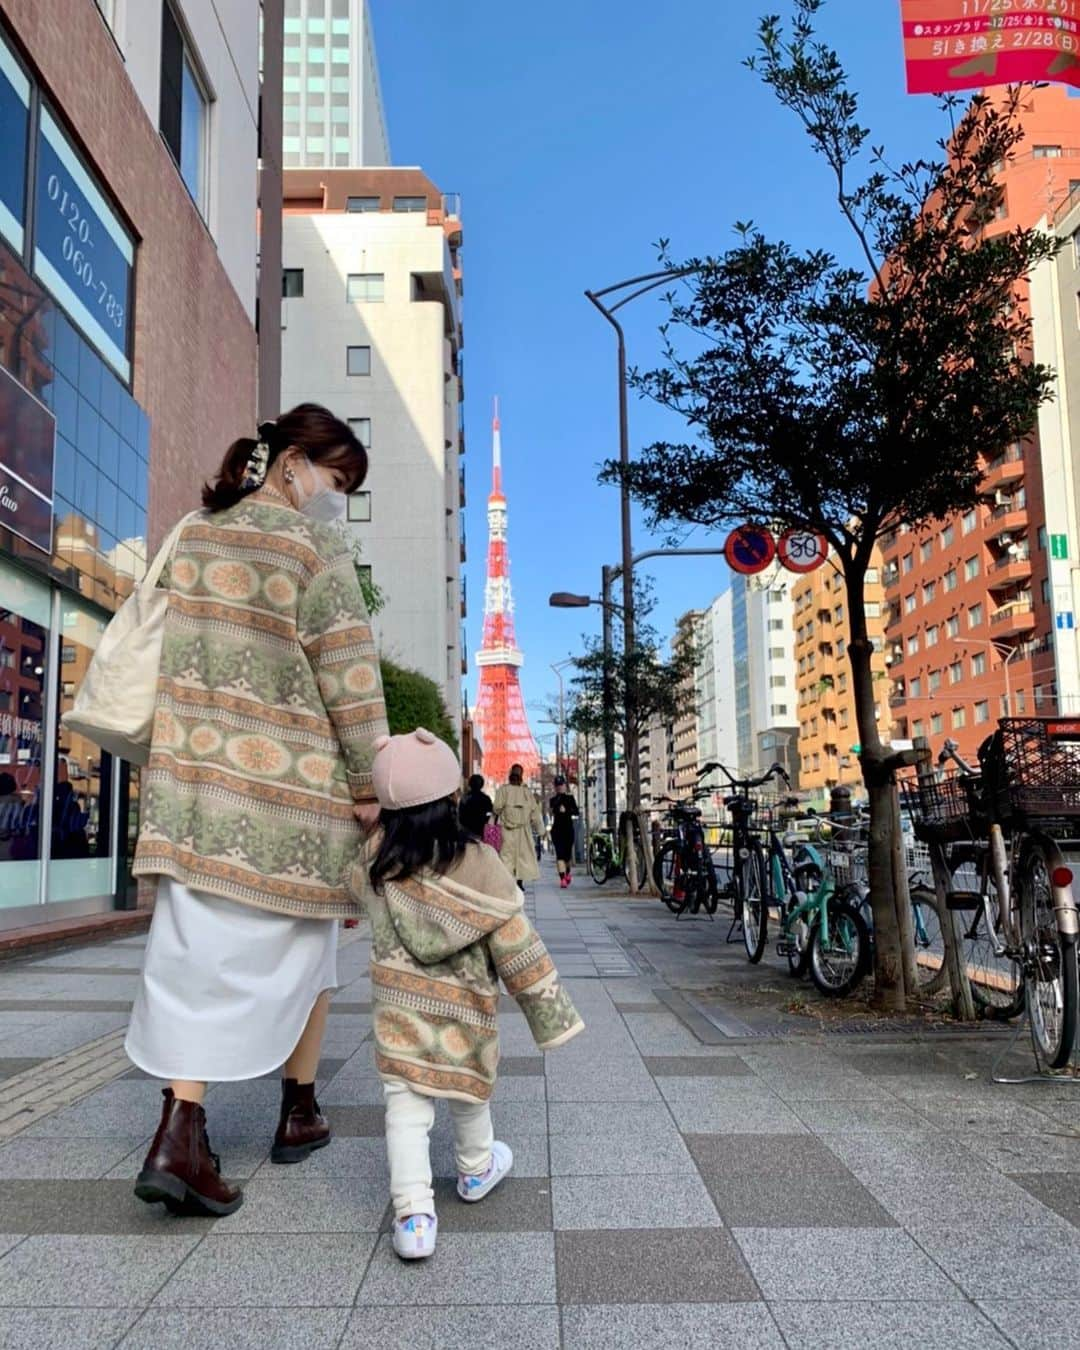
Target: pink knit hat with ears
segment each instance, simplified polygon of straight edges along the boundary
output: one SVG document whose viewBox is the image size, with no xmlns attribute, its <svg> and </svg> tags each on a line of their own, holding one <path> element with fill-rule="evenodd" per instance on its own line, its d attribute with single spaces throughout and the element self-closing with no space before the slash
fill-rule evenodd
<svg viewBox="0 0 1080 1350">
<path fill-rule="evenodd" d="M 410 733 L 378 737 L 374 743 L 373 782 L 380 806 L 386 809 L 403 809 L 438 801 L 451 795 L 460 788 L 461 770 L 459 760 L 451 748 L 427 729 L 419 728 Z"/>
</svg>

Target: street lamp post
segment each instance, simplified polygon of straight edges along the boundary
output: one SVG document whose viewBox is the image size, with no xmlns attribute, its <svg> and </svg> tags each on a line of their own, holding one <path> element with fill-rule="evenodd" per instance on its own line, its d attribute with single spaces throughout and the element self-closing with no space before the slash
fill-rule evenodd
<svg viewBox="0 0 1080 1350">
<path fill-rule="evenodd" d="M 993 649 L 1002 660 L 1005 688 L 1005 717 L 1012 716 L 1012 709 L 1009 664 L 1019 653 L 1020 648 L 996 639 L 984 639 L 954 638 L 956 644 L 985 646 Z"/>
<path fill-rule="evenodd" d="M 561 661 L 551 664 L 551 668 L 556 675 L 559 686 L 558 737 L 556 753 L 558 771 L 565 774 L 566 770 L 565 763 L 566 751 L 564 683 L 562 673 L 563 668 L 574 664 L 573 658 L 567 658 Z"/>
<path fill-rule="evenodd" d="M 619 462 L 624 474 L 629 465 L 626 348 L 624 330 L 614 314 L 632 300 L 699 269 L 666 269 L 624 280 L 597 291 L 585 290 L 585 296 L 614 328 L 617 338 L 617 367 L 619 422 Z M 635 639 L 635 610 L 632 581 L 633 566 L 630 492 L 624 475 L 620 484 L 621 532 L 621 566 L 612 573 L 623 576 L 623 604 L 624 648 L 627 653 L 633 652 Z M 640 805 L 640 779 L 638 769 L 638 730 L 634 692 L 629 681 L 624 691 L 624 725 L 623 748 L 627 772 L 628 806 L 635 813 Z M 616 294 L 620 296 L 612 303 L 604 303 L 602 298 Z M 613 767 L 608 782 L 614 782 Z"/>
</svg>

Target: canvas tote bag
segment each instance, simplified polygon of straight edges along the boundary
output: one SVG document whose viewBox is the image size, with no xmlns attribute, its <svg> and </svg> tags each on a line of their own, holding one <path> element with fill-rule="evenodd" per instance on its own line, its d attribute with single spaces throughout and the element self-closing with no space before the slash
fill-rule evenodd
<svg viewBox="0 0 1080 1350">
<path fill-rule="evenodd" d="M 169 592 L 157 585 L 166 564 L 170 561 L 184 526 L 200 512 L 186 515 L 169 534 L 144 577 L 107 625 L 75 698 L 74 707 L 60 718 L 67 731 L 84 736 L 111 754 L 140 766 L 148 763 L 166 612 Z"/>
</svg>

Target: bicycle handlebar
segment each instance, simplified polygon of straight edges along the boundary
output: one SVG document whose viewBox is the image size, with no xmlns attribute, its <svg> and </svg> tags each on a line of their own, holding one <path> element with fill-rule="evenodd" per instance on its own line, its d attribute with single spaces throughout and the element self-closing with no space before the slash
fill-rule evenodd
<svg viewBox="0 0 1080 1350">
<path fill-rule="evenodd" d="M 764 785 L 775 777 L 780 777 L 790 788 L 790 778 L 785 768 L 776 761 L 761 777 L 742 780 L 736 778 L 727 767 L 718 762 L 707 762 L 697 775 L 699 780 L 709 774 L 718 770 L 726 776 L 730 785 L 738 790 L 747 790 Z"/>
<path fill-rule="evenodd" d="M 942 767 L 951 760 L 963 773 L 970 775 L 978 775 L 980 771 L 971 765 L 958 754 L 958 742 L 950 738 L 945 740 L 937 758 L 938 767 Z"/>
</svg>

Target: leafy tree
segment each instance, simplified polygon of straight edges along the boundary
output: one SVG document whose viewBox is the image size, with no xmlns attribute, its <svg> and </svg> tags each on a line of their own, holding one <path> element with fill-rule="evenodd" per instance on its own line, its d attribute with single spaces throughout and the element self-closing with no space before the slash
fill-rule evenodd
<svg viewBox="0 0 1080 1350">
<path fill-rule="evenodd" d="M 863 586 L 876 539 L 902 527 L 917 530 L 975 504 L 986 461 L 1031 432 L 1050 389 L 1051 372 L 1032 361 L 1025 281 L 1032 268 L 1055 252 L 1055 242 L 1032 228 L 987 232 L 1002 196 L 996 176 L 1022 138 L 1019 88 L 973 99 L 938 159 L 891 167 L 858 119 L 858 103 L 836 53 L 818 38 L 813 23 L 825 0 L 796 0 L 790 25 L 771 15 L 760 21 L 758 53 L 747 63 L 801 123 L 834 181 L 838 211 L 852 233 L 858 265 L 847 265 L 828 252 L 770 240 L 750 222 L 736 225 L 737 244 L 720 255 L 674 265 L 664 241 L 660 254 L 674 272 L 690 269 L 684 288 L 672 288 L 662 368 L 633 374 L 637 389 L 686 418 L 693 440 L 651 445 L 625 475 L 655 525 L 690 522 L 715 527 L 745 520 L 808 528 L 826 536 L 844 571 L 850 629 L 849 650 L 864 778 L 870 802 L 870 879 L 874 911 L 877 999 L 890 1010 L 904 1007 L 903 876 L 892 860 L 897 756 L 878 736 Z M 620 466 L 609 462 L 602 477 L 617 480 Z"/>
<path fill-rule="evenodd" d="M 447 712 L 441 691 L 435 681 L 417 671 L 383 658 L 381 662 L 381 669 L 389 726 L 391 734 L 408 733 L 421 725 L 431 731 L 458 752 L 459 746 L 453 724 Z"/>
</svg>

